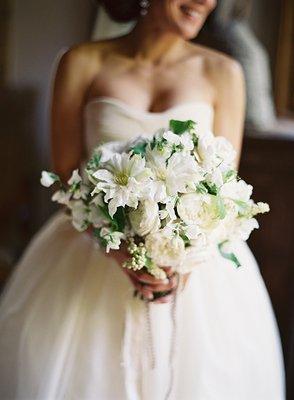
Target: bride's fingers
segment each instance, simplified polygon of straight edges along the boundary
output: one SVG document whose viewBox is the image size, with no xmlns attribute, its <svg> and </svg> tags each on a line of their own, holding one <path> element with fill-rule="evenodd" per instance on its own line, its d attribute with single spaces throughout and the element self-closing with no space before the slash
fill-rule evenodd
<svg viewBox="0 0 294 400">
<path fill-rule="evenodd" d="M 145 299 L 149 300 L 153 300 L 154 297 L 152 291 L 147 285 L 145 286 L 139 283 L 135 280 L 130 277 L 131 280 L 134 286 L 137 290 Z"/>
<path fill-rule="evenodd" d="M 163 279 L 158 279 L 151 275 L 147 273 L 139 272 L 141 271 L 136 271 L 128 270 L 128 274 L 138 281 L 145 284 L 152 285 L 166 284 L 169 282 L 168 279 L 169 278 Z"/>
<path fill-rule="evenodd" d="M 161 297 L 157 299 L 152 301 L 152 303 L 159 304 L 167 303 L 171 302 L 173 297 L 172 293 Z"/>
<path fill-rule="evenodd" d="M 175 275 L 169 279 L 169 283 L 167 284 L 161 284 L 152 286 L 152 291 L 155 292 L 159 292 L 166 291 L 174 289 L 178 286 L 178 277 Z"/>
</svg>

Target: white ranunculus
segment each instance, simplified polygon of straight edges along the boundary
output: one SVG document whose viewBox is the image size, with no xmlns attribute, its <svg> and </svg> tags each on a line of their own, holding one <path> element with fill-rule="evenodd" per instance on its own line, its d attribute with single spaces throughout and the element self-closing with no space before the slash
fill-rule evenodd
<svg viewBox="0 0 294 400">
<path fill-rule="evenodd" d="M 145 246 L 147 250 L 147 253 L 158 266 L 168 266 L 175 267 L 179 264 L 182 259 L 184 255 L 185 247 L 184 242 L 178 235 L 171 237 L 164 232 L 164 230 L 160 230 L 152 234 L 147 235 L 145 242 Z"/>
<path fill-rule="evenodd" d="M 219 158 L 224 161 L 224 163 L 228 165 L 232 165 L 236 157 L 236 152 L 232 145 L 226 138 L 220 136 L 216 136 L 218 137 L 215 137 L 215 150 L 218 157 Z"/>
<path fill-rule="evenodd" d="M 140 236 L 146 236 L 147 234 L 156 232 L 159 229 L 160 225 L 159 212 L 159 208 L 157 203 L 151 200 L 145 200 L 140 202 L 138 208 L 129 212 L 129 217 L 133 230 Z"/>
<path fill-rule="evenodd" d="M 216 197 L 208 194 L 190 193 L 181 195 L 177 204 L 177 211 L 179 216 L 187 225 L 194 224 L 198 225 L 202 230 L 206 232 L 216 228 L 220 221 L 218 210 L 216 206 Z"/>
<path fill-rule="evenodd" d="M 58 179 L 57 175 L 54 174 L 50 172 L 46 171 L 42 171 L 42 173 L 40 181 L 43 186 L 48 187 L 49 187 L 55 183 Z"/>
<path fill-rule="evenodd" d="M 194 152 L 197 159 L 200 163 L 202 166 L 207 172 L 213 169 L 218 165 L 219 161 L 217 157 L 215 146 L 215 138 L 212 132 L 208 131 L 203 134 L 199 136 L 198 141 L 197 148 Z"/>
<path fill-rule="evenodd" d="M 77 184 L 81 182 L 82 180 L 81 175 L 80 177 L 78 169 L 75 169 L 72 173 L 71 177 L 68 181 L 68 184 L 71 185 Z"/>
<path fill-rule="evenodd" d="M 246 202 L 248 202 L 252 194 L 253 189 L 252 185 L 247 184 L 244 180 L 238 180 L 240 181 L 233 180 L 226 183 L 221 187 L 220 194 L 223 197 L 241 201 Z"/>
</svg>

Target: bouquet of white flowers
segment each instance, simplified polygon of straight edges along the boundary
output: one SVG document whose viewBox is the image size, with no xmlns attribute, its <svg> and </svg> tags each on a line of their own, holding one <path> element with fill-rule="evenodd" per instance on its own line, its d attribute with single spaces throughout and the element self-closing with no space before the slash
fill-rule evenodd
<svg viewBox="0 0 294 400">
<path fill-rule="evenodd" d="M 254 228 L 259 228 L 255 215 L 269 211 L 269 206 L 265 203 L 255 203 L 251 198 L 253 188 L 238 176 L 234 166 L 235 152 L 229 141 L 222 137 L 216 137 L 210 132 L 198 135 L 195 122 L 191 120 L 186 121 L 170 120 L 168 128 L 159 130 L 152 136 L 138 138 L 130 142 L 111 142 L 98 146 L 81 174 L 76 169 L 65 186 L 56 174 L 43 171 L 41 181 L 44 186 L 48 187 L 55 183 L 59 184 L 59 190 L 54 193 L 52 200 L 67 206 L 73 226 L 79 231 L 84 231 L 91 227 L 94 236 L 107 253 L 111 249 L 118 250 L 125 241 L 130 257 L 123 266 L 135 270 L 144 268 L 151 274 L 158 278 L 165 278 L 165 272 L 162 266 L 172 266 L 176 272 L 183 273 L 189 272 L 200 262 L 205 261 L 210 246 L 217 246 L 221 254 L 239 266 L 239 261 L 233 252 L 228 251 L 227 244 L 236 240 L 246 241 Z"/>
</svg>

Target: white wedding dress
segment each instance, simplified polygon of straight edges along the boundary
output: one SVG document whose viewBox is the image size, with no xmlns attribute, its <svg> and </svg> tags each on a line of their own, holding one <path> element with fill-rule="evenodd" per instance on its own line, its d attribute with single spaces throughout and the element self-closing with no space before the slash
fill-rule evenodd
<svg viewBox="0 0 294 400">
<path fill-rule="evenodd" d="M 270 301 L 254 257 L 245 243 L 236 243 L 235 252 L 242 264 L 239 269 L 219 255 L 217 248 L 211 250 L 211 256 L 207 264 L 196 267 L 184 289 L 172 304 L 151 304 L 148 308 L 144 302 L 133 297 L 133 287 L 116 263 L 99 251 L 89 235 L 76 232 L 61 210 L 54 215 L 34 238 L 16 268 L 2 296 L 0 311 L 0 400 L 16 399 L 29 400 L 166 400 L 284 400 L 284 376 L 282 355 L 279 336 Z M 203 102 L 185 103 L 160 113 L 142 112 L 120 101 L 107 97 L 100 97 L 89 101 L 84 110 L 86 143 L 89 151 L 100 141 L 125 140 L 141 134 L 153 133 L 157 128 L 167 125 L 170 118 L 197 120 L 199 132 L 211 129 L 214 115 L 212 106 Z"/>
</svg>

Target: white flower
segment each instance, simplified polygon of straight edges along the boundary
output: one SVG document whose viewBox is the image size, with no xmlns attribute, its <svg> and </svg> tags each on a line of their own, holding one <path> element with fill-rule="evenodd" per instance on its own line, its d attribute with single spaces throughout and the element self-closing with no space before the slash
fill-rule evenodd
<svg viewBox="0 0 294 400">
<path fill-rule="evenodd" d="M 251 209 L 252 215 L 256 215 L 260 213 L 262 213 L 260 214 L 266 213 L 270 211 L 270 208 L 268 204 L 263 202 L 257 202 L 257 204 L 254 204 L 252 207 L 252 211 Z"/>
<path fill-rule="evenodd" d="M 46 171 L 42 171 L 42 173 L 40 181 L 42 185 L 46 187 L 50 187 L 52 185 L 57 181 L 59 180 L 58 176 L 50 172 Z"/>
<path fill-rule="evenodd" d="M 175 220 L 177 217 L 175 213 L 175 205 L 177 198 L 176 196 L 169 196 L 165 201 L 165 207 L 159 211 L 159 212 L 160 219 L 164 219 L 168 218 L 170 222 L 171 221 Z"/>
<path fill-rule="evenodd" d="M 145 165 L 145 160 L 139 155 L 132 155 L 124 153 L 122 154 L 115 154 L 108 162 L 106 166 L 107 169 L 99 169 L 92 175 L 99 181 L 92 193 L 92 195 L 101 191 L 105 193 L 104 201 L 108 202 L 109 215 L 113 216 L 119 206 L 124 206 L 128 205 L 129 207 L 136 208 L 141 195 L 142 190 L 149 179 L 151 172 Z"/>
<path fill-rule="evenodd" d="M 98 207 L 94 204 L 90 204 L 88 207 L 88 216 L 87 214 L 88 222 L 91 223 L 94 227 L 98 228 L 106 224 L 107 224 L 108 221 L 104 215 L 101 211 L 99 207 Z"/>
<path fill-rule="evenodd" d="M 223 197 L 229 198 L 235 200 L 243 201 L 244 202 L 248 202 L 252 194 L 253 189 L 252 185 L 247 184 L 244 180 L 238 180 L 240 181 L 233 180 L 226 183 L 221 187 L 220 194 Z"/>
<path fill-rule="evenodd" d="M 184 255 L 185 247 L 184 241 L 177 235 L 170 237 L 164 230 L 160 230 L 156 232 L 148 235 L 145 240 L 145 246 L 147 250 L 147 253 L 155 263 L 159 266 L 169 266 L 173 267 L 177 266 L 182 259 Z"/>
<path fill-rule="evenodd" d="M 167 131 L 163 133 L 163 138 L 167 140 L 169 144 L 178 146 L 182 146 L 183 151 L 188 152 L 192 151 L 194 147 L 194 144 L 192 139 L 190 133 L 187 132 L 181 135 L 174 134 L 172 131 Z"/>
<path fill-rule="evenodd" d="M 220 218 L 218 212 L 216 204 L 216 197 L 208 194 L 189 193 L 181 196 L 177 204 L 177 211 L 180 218 L 188 225 L 195 224 L 205 231 L 210 230 L 216 227 L 219 222 Z"/>
<path fill-rule="evenodd" d="M 135 233 L 141 236 L 145 236 L 150 233 L 152 233 L 158 230 L 160 226 L 159 212 L 159 208 L 157 203 L 151 200 L 145 200 L 141 202 L 136 210 L 130 211 L 129 216 L 130 221 Z"/>
<path fill-rule="evenodd" d="M 71 196 L 71 193 L 63 190 L 59 190 L 55 192 L 51 198 L 51 200 L 60 204 L 67 205 L 68 207 Z"/>
<path fill-rule="evenodd" d="M 218 157 L 220 159 L 227 165 L 232 165 L 236 157 L 236 152 L 231 143 L 225 138 L 220 136 L 216 136 L 218 137 L 215 137 L 215 150 Z"/>
<path fill-rule="evenodd" d="M 201 163 L 202 167 L 206 170 L 209 171 L 214 168 L 218 165 L 218 161 L 215 149 L 215 141 L 214 143 L 215 138 L 212 132 L 209 131 L 199 136 L 198 141 L 197 148 L 194 152 L 197 160 Z"/>
<path fill-rule="evenodd" d="M 88 211 L 87 207 L 82 200 L 74 200 L 76 201 L 71 201 L 69 204 L 72 214 L 72 223 L 75 228 L 76 229 L 81 232 L 87 229 L 88 227 Z"/>
<path fill-rule="evenodd" d="M 74 191 L 73 198 L 76 199 L 82 199 L 86 200 L 90 192 L 90 187 L 86 185 L 80 184 L 82 185 L 78 185 L 78 186 Z"/>
<path fill-rule="evenodd" d="M 201 232 L 201 231 L 198 225 L 196 224 L 189 224 L 185 226 L 184 225 L 183 230 L 185 234 L 189 240 L 197 240 Z"/>
<path fill-rule="evenodd" d="M 100 154 L 100 163 L 104 163 L 112 159 L 115 154 L 124 152 L 126 150 L 127 144 L 123 141 L 111 141 L 99 146 L 96 150 L 97 153 Z"/>
<path fill-rule="evenodd" d="M 248 239 L 250 235 L 253 230 L 259 228 L 259 226 L 258 221 L 254 218 L 247 219 L 245 218 L 238 218 L 236 219 L 235 220 L 235 224 L 231 228 L 230 237 L 232 240 L 236 240 L 240 239 L 244 241 L 248 240 Z"/>
<path fill-rule="evenodd" d="M 192 186 L 198 183 L 202 177 L 202 171 L 193 157 L 181 152 L 175 152 L 167 161 L 166 159 L 150 152 L 147 159 L 147 166 L 151 169 L 153 174 L 151 186 L 149 192 L 151 197 L 156 201 L 165 203 L 168 196 L 174 196 L 178 193 L 183 193 L 187 192 L 189 186 Z"/>
<path fill-rule="evenodd" d="M 108 228 L 105 227 L 100 230 L 100 235 L 106 242 L 106 250 L 107 254 L 110 250 L 110 249 L 117 250 L 119 249 L 121 242 L 122 238 L 123 240 L 125 236 L 122 232 L 116 232 L 118 231 L 113 232 Z"/>
<path fill-rule="evenodd" d="M 81 176 L 79 174 L 78 169 L 77 169 L 73 171 L 70 179 L 69 179 L 67 183 L 70 185 L 75 185 L 81 182 L 82 180 Z"/>
</svg>

